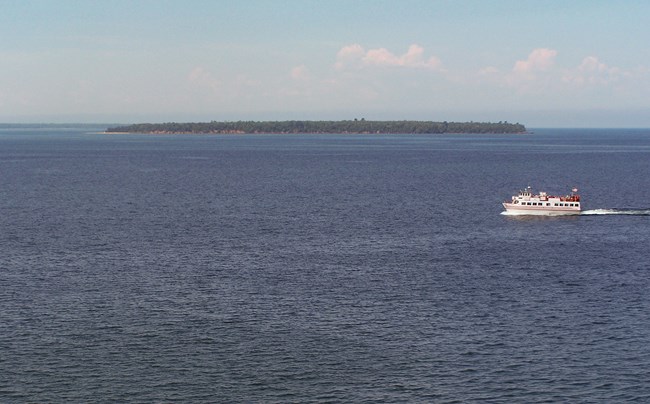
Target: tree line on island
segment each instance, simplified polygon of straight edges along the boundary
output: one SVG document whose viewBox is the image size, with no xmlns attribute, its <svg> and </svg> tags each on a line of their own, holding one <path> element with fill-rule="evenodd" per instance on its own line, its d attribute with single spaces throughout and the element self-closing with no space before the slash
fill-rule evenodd
<svg viewBox="0 0 650 404">
<path fill-rule="evenodd" d="M 448 133 L 457 134 L 506 133 L 526 133 L 525 125 L 504 121 L 496 123 L 486 122 L 456 122 L 412 121 L 408 120 L 392 121 L 376 121 L 361 119 L 353 120 L 331 121 L 244 121 L 220 122 L 216 121 L 192 123 L 142 123 L 108 128 L 106 132 L 147 133 L 174 134 L 186 133 L 197 134 L 310 134 L 314 133 L 331 134 L 441 134 Z"/>
</svg>

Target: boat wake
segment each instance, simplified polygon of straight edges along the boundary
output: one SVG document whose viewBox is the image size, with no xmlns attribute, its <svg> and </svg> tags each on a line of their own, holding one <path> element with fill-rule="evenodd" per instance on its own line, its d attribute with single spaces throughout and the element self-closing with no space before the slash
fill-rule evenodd
<svg viewBox="0 0 650 404">
<path fill-rule="evenodd" d="M 623 215 L 646 216 L 650 216 L 650 209 L 595 209 L 591 210 L 586 210 L 581 212 L 581 215 Z"/>
<path fill-rule="evenodd" d="M 501 212 L 501 215 L 524 218 L 541 217 L 568 217 L 585 216 L 608 215 L 619 215 L 642 216 L 650 216 L 650 209 L 631 209 L 596 209 L 567 214 L 558 214 L 554 212 L 537 212 L 534 214 L 527 212 L 519 212 L 505 211 Z"/>
</svg>

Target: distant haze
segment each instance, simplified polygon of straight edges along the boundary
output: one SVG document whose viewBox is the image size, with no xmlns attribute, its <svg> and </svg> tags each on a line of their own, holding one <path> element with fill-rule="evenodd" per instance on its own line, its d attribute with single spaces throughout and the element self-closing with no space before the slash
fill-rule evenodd
<svg viewBox="0 0 650 404">
<path fill-rule="evenodd" d="M 564 1 L 346 1 L 153 1 L 37 1 L 3 2 L 0 17 L 0 122 L 108 122 L 115 123 L 229 120 L 329 120 L 348 119 L 521 122 L 529 127 L 650 127 L 650 49 L 644 41 L 650 37 L 650 2 Z"/>
</svg>

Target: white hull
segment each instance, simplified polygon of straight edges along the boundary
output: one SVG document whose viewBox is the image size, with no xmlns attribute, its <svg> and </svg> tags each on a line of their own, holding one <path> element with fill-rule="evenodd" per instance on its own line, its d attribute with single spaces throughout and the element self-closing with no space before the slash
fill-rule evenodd
<svg viewBox="0 0 650 404">
<path fill-rule="evenodd" d="M 502 203 L 505 209 L 507 214 L 518 215 L 545 215 L 549 216 L 560 215 L 577 215 L 581 213 L 580 208 L 562 209 L 555 208 L 537 207 L 525 207 L 511 204 L 507 203 Z"/>
</svg>

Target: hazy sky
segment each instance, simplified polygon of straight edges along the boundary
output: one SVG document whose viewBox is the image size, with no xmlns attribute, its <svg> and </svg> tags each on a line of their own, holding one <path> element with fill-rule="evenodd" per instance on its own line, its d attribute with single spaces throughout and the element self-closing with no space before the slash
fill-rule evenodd
<svg viewBox="0 0 650 404">
<path fill-rule="evenodd" d="M 0 122 L 117 122 L 291 119 L 406 119 L 521 122 L 531 127 L 570 126 L 650 127 L 650 1 L 545 0 L 461 1 L 410 0 L 380 1 L 345 0 L 183 1 L 59 0 L 0 0 Z"/>
</svg>

